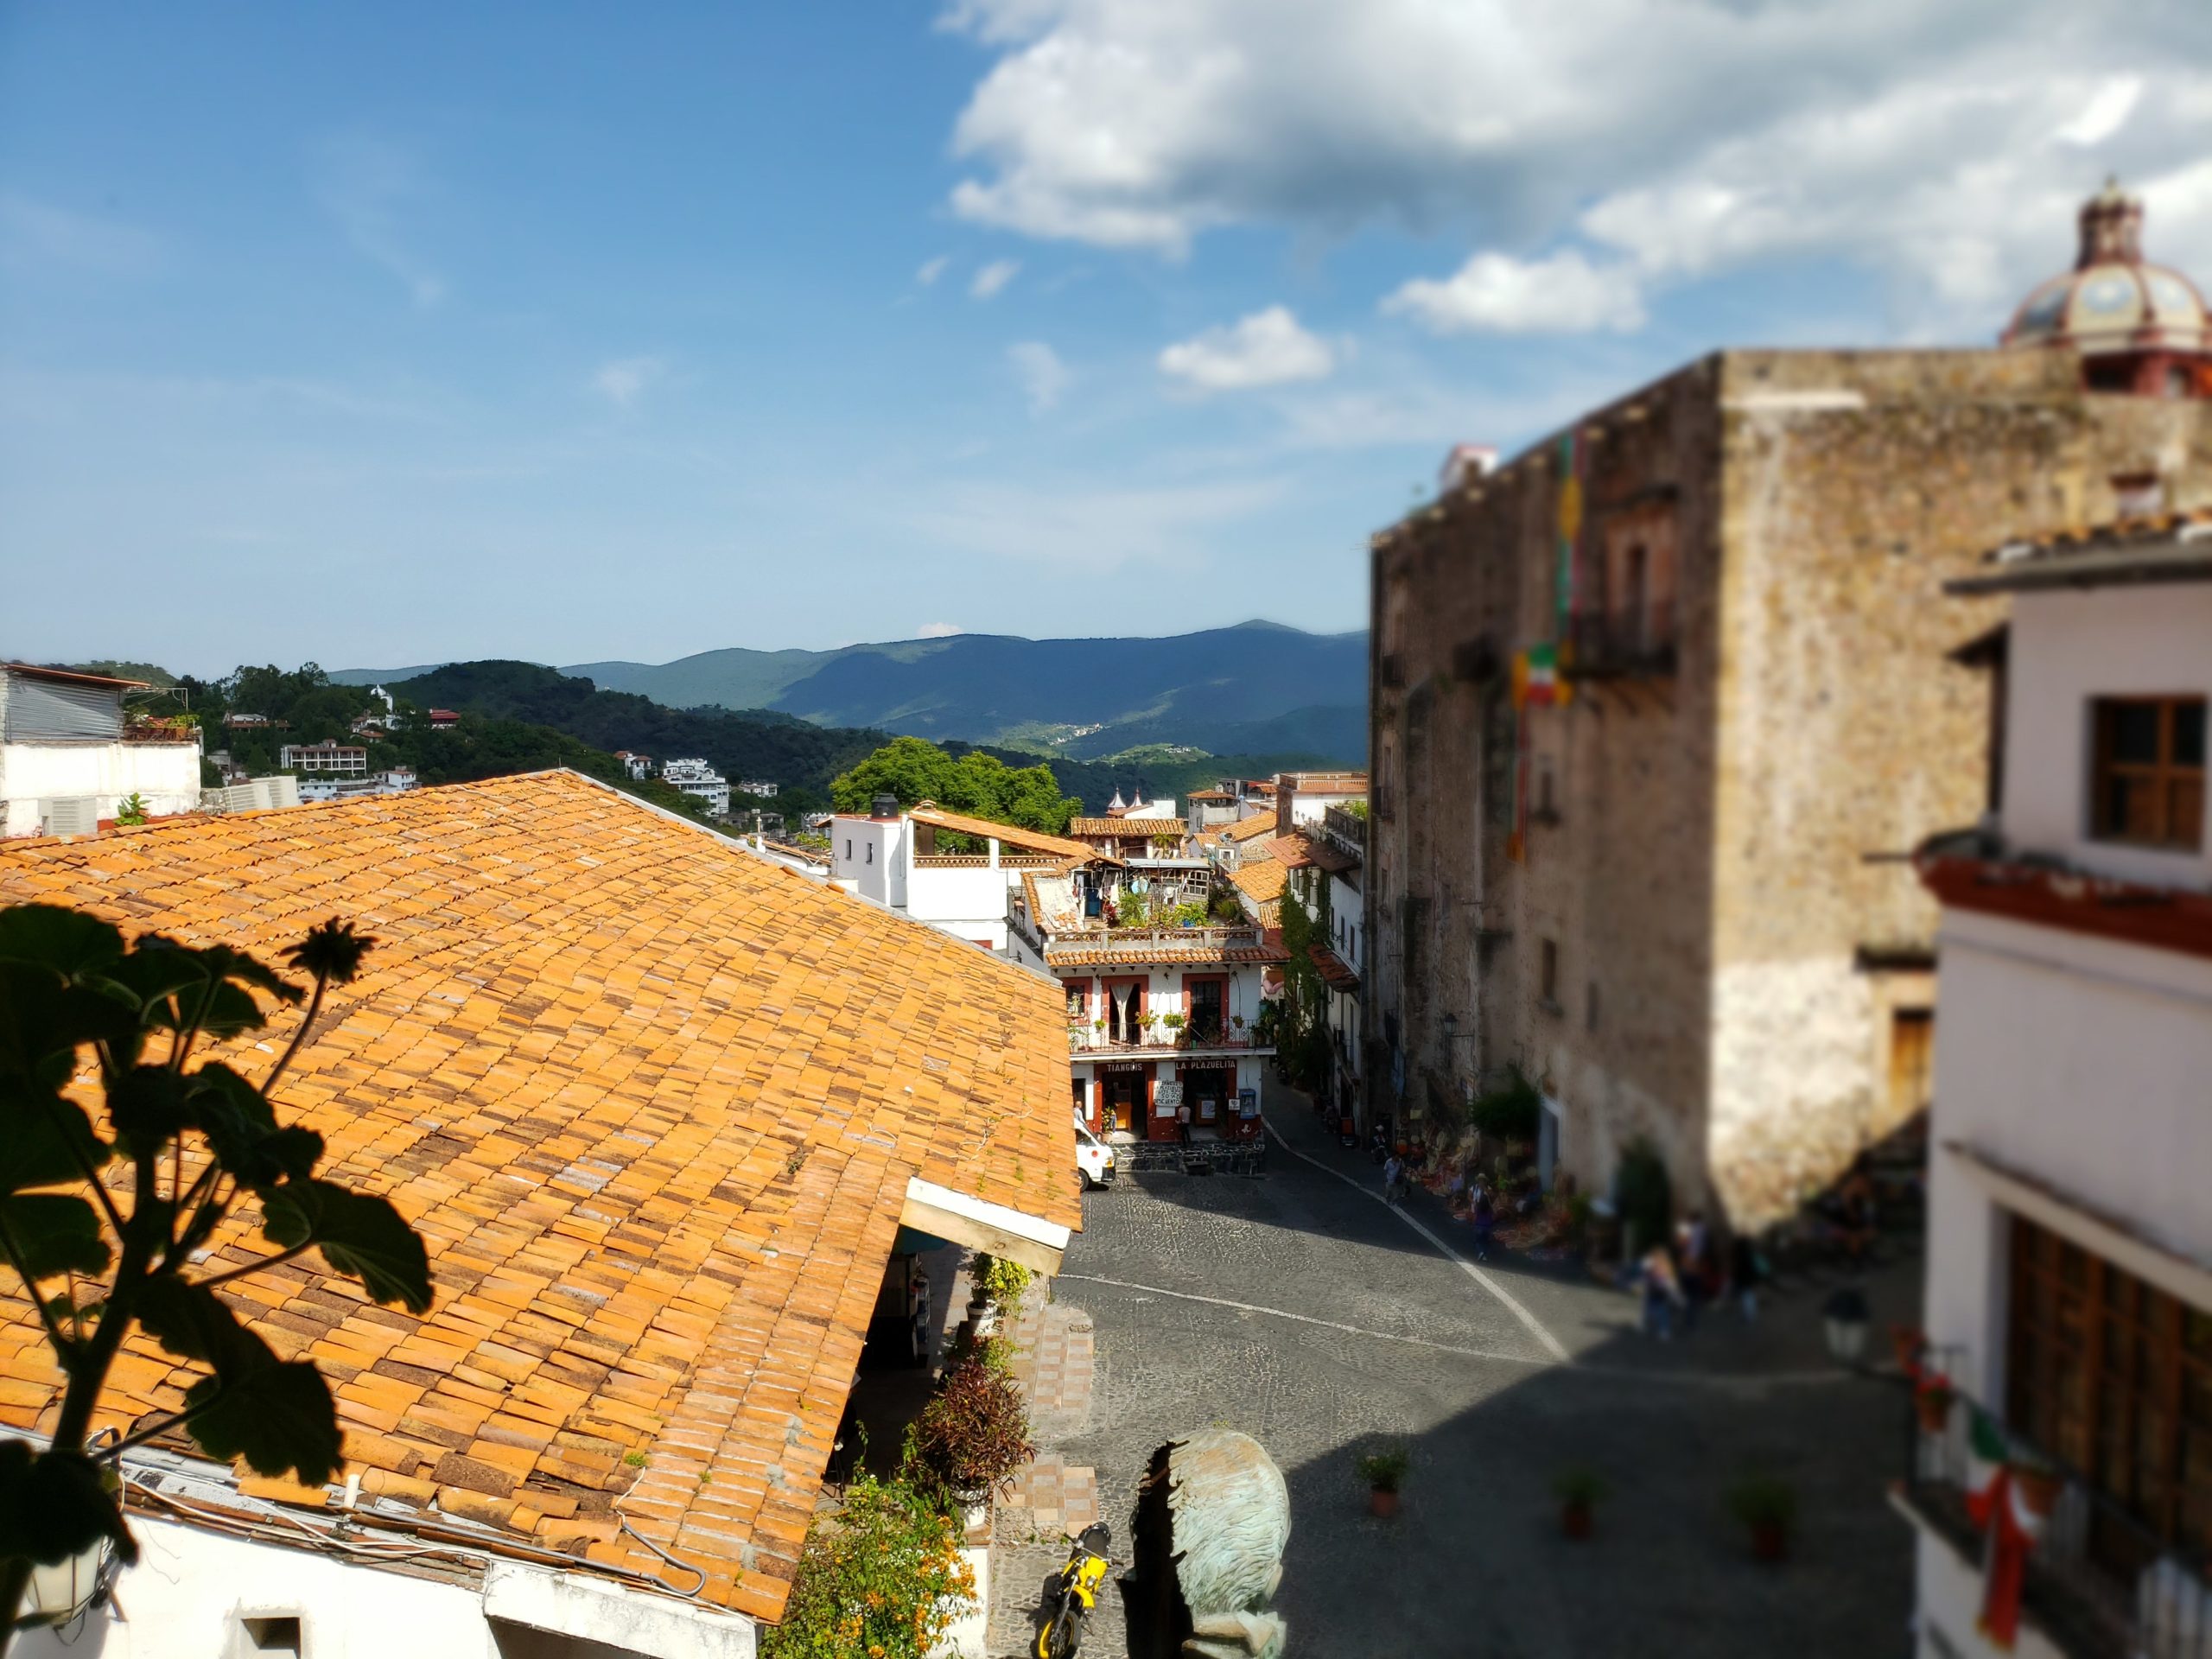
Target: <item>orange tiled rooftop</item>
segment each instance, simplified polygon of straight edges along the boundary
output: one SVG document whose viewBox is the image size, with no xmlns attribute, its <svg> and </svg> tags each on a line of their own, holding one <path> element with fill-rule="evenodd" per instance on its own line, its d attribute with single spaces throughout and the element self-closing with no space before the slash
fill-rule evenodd
<svg viewBox="0 0 2212 1659">
<path fill-rule="evenodd" d="M 376 1306 L 310 1255 L 239 1281 L 223 1294 L 286 1358 L 310 1351 L 329 1376 L 365 1493 L 490 1524 L 517 1542 L 625 1573 L 668 1573 L 622 1523 L 709 1575 L 702 1599 L 770 1620 L 781 1611 L 912 1176 L 1063 1227 L 1080 1225 L 1069 1143 L 1062 993 L 1043 979 L 750 855 L 732 842 L 572 773 L 554 772 L 273 812 L 165 822 L 92 841 L 0 844 L 0 901 L 72 903 L 136 930 L 274 954 L 326 916 L 347 917 L 381 941 L 356 983 L 333 990 L 317 1032 L 278 1093 L 283 1113 L 325 1135 L 333 1178 L 390 1197 L 428 1240 L 437 1300 L 426 1318 Z M 0 1331 L 0 1424 L 31 1429 L 49 1418 L 60 1382 L 31 1309 L 10 1281 Z M 142 1339 L 118 1358 L 105 1420 L 122 1427 L 178 1408 L 192 1373 Z M 289 1033 L 289 1010 L 225 1056 L 250 1074 L 267 1066 Z M 266 1255 L 250 1220 L 234 1217 L 213 1248 L 213 1268 Z"/>
</svg>

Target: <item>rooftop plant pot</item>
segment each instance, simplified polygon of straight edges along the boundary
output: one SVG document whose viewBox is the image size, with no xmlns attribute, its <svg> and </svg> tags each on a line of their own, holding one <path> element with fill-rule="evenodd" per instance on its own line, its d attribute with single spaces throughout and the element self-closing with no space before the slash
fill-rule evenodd
<svg viewBox="0 0 2212 1659">
<path fill-rule="evenodd" d="M 1779 1562 L 1787 1559 L 1789 1536 L 1788 1526 L 1778 1521 L 1763 1521 L 1753 1525 L 1751 1529 L 1751 1549 L 1755 1559 L 1768 1562 Z"/>
<path fill-rule="evenodd" d="M 1562 1529 L 1564 1535 L 1570 1540 L 1580 1541 L 1589 1539 L 1594 1526 L 1594 1510 L 1588 1502 L 1569 1502 L 1562 1505 Z"/>
<path fill-rule="evenodd" d="M 1400 1494 L 1395 1491 L 1372 1487 L 1370 1493 L 1370 1507 L 1371 1514 L 1381 1518 L 1390 1518 L 1399 1511 Z"/>
</svg>

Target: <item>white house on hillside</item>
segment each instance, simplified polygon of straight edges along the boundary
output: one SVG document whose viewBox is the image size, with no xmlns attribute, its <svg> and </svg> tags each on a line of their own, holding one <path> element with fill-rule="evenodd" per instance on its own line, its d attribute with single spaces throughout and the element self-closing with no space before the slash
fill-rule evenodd
<svg viewBox="0 0 2212 1659">
<path fill-rule="evenodd" d="M 1916 858 L 1921 878 L 1942 902 L 1923 1360 L 1923 1402 L 1943 1432 L 1923 1432 L 1899 1503 L 1916 1525 L 1921 1659 L 1989 1656 L 2013 1605 L 2019 1655 L 2203 1653 L 2212 1622 L 2204 1572 L 2212 1545 L 2212 863 L 2205 836 L 2206 717 L 2212 694 L 2212 514 L 2189 524 L 2125 528 L 2054 545 L 2009 546 L 1953 592 L 2011 594 L 2011 622 L 1974 652 L 1995 666 L 1991 813 L 1976 830 L 1931 840 Z"/>
<path fill-rule="evenodd" d="M 830 837 L 830 880 L 847 891 L 998 954 L 1007 950 L 1009 896 L 1025 873 L 1052 871 L 1098 855 L 1078 841 L 946 812 L 925 800 L 906 814 L 891 795 L 878 797 L 869 815 L 838 814 L 823 831 Z M 938 851 L 939 831 L 966 837 L 971 850 Z"/>
<path fill-rule="evenodd" d="M 101 820 L 114 820 L 124 801 L 136 794 L 150 817 L 191 811 L 200 804 L 201 750 L 200 734 L 193 728 L 130 721 L 123 704 L 125 692 L 147 690 L 144 683 L 20 664 L 0 664 L 0 833 L 13 836 L 92 834 Z"/>
<path fill-rule="evenodd" d="M 729 809 L 730 788 L 728 780 L 714 770 L 704 758 L 682 758 L 665 760 L 661 771 L 662 780 L 701 803 L 709 813 L 726 817 Z"/>
</svg>

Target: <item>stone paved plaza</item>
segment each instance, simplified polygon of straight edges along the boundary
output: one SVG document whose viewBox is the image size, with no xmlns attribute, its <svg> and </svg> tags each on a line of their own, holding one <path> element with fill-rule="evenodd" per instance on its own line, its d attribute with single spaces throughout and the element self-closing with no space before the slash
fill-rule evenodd
<svg viewBox="0 0 2212 1659">
<path fill-rule="evenodd" d="M 1148 1175 L 1085 1198 L 1085 1226 L 1054 1284 L 1055 1317 L 1090 1326 L 1095 1389 L 1087 1414 L 1055 1411 L 1039 1431 L 1052 1470 L 1095 1469 L 1101 1510 L 1125 1548 L 1135 1482 L 1153 1448 L 1180 1432 L 1217 1423 L 1253 1433 L 1281 1465 L 1292 1489 L 1293 1532 L 1277 1606 L 1290 1623 L 1292 1656 L 1470 1656 L 1516 1659 L 1686 1655 L 1879 1659 L 1909 1653 L 1910 1535 L 1884 1499 L 1906 1446 L 1907 1399 L 1897 1388 L 1841 1373 L 1824 1357 L 1815 1290 L 1774 1299 L 1757 1327 L 1716 1313 L 1693 1338 L 1662 1346 L 1634 1332 L 1631 1300 L 1572 1274 L 1495 1259 L 1476 1277 L 1375 1199 L 1375 1166 L 1321 1138 L 1301 1097 L 1274 1088 L 1268 1117 L 1287 1138 L 1256 1180 Z M 1027 1525 L 1003 1529 L 994 1570 L 993 1653 L 1024 1652 L 1038 1592 L 1062 1547 Z M 1725 1504 L 1728 1486 L 1753 1468 L 1780 1473 L 1796 1484 L 1802 1516 L 1793 1560 L 1777 1568 L 1756 1564 Z M 1560 1537 L 1551 1483 L 1576 1465 L 1592 1468 L 1612 1488 L 1588 1543 Z M 1354 1465 L 1360 1454 L 1395 1441 L 1414 1459 L 1397 1517 L 1371 1519 Z M 1876 1331 L 1916 1302 L 1916 1262 L 1875 1276 Z M 1417 1193 L 1412 1217 L 1469 1259 L 1472 1237 Z M 1102 1618 L 1085 1654 L 1121 1655 L 1118 1618 Z"/>
</svg>

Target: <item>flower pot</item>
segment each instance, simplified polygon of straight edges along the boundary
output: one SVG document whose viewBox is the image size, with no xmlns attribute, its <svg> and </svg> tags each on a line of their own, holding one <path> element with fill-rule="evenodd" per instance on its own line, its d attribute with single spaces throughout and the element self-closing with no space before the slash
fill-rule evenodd
<svg viewBox="0 0 2212 1659">
<path fill-rule="evenodd" d="M 1595 1514 L 1588 1503 L 1568 1501 L 1562 1507 L 1562 1530 L 1567 1538 L 1578 1541 L 1586 1540 L 1592 1535 Z"/>
<path fill-rule="evenodd" d="M 2013 1465 L 2010 1471 L 2011 1478 L 2018 1490 L 2023 1503 L 2031 1515 L 2047 1519 L 2056 1509 L 2062 1490 L 2061 1479 L 2049 1470 Z"/>
<path fill-rule="evenodd" d="M 1922 1332 L 1916 1328 L 1902 1325 L 1892 1325 L 1891 1332 L 1897 1359 L 1900 1370 L 1909 1377 L 1917 1376 L 1921 1355 L 1926 1344 Z"/>
<path fill-rule="evenodd" d="M 1929 1434 L 1942 1434 L 1948 1427 L 1952 1401 L 1950 1391 L 1940 1389 L 1922 1389 L 1915 1394 L 1915 1405 L 1921 1428 Z"/>
<path fill-rule="evenodd" d="M 1395 1516 L 1399 1510 L 1400 1496 L 1396 1491 L 1372 1488 L 1370 1494 L 1370 1510 L 1376 1517 L 1388 1518 Z"/>
<path fill-rule="evenodd" d="M 1762 1561 L 1778 1562 L 1787 1559 L 1789 1535 L 1788 1528 L 1781 1522 L 1770 1521 L 1755 1523 L 1750 1530 L 1753 1557 Z"/>
</svg>

